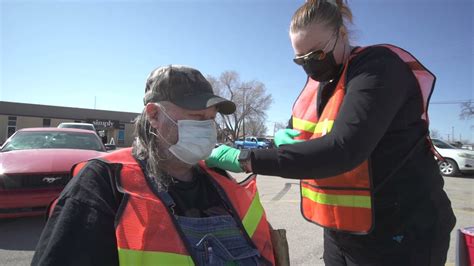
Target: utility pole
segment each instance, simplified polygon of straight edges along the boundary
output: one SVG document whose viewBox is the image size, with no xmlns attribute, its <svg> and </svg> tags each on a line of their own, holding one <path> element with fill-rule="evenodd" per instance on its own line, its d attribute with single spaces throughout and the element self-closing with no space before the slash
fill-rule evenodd
<svg viewBox="0 0 474 266">
<path fill-rule="evenodd" d="M 242 121 L 243 125 L 242 123 L 243 131 L 243 141 L 245 141 L 245 87 L 243 91 L 243 96 L 242 117 L 243 118 Z"/>
<path fill-rule="evenodd" d="M 246 116 L 245 112 L 247 108 L 246 107 L 246 90 L 248 89 L 247 87 L 243 87 L 243 97 L 242 114 L 242 124 L 243 140 L 245 141 L 246 132 L 245 131 L 245 116 Z"/>
<path fill-rule="evenodd" d="M 96 109 L 96 96 L 94 96 L 94 109 Z"/>
<path fill-rule="evenodd" d="M 452 142 L 456 141 L 455 140 L 454 130 L 454 126 L 452 126 L 452 136 L 451 134 L 452 138 Z"/>
</svg>

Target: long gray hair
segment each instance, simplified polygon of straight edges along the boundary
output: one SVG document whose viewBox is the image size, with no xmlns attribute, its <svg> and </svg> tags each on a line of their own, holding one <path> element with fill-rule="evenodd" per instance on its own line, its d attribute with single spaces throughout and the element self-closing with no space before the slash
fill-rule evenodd
<svg viewBox="0 0 474 266">
<path fill-rule="evenodd" d="M 135 139 L 133 143 L 132 153 L 137 159 L 142 160 L 146 162 L 146 170 L 147 174 L 155 179 L 161 189 L 167 189 L 168 185 L 172 182 L 173 178 L 169 175 L 164 172 L 160 166 L 160 165 L 165 158 L 160 157 L 159 142 L 157 138 L 150 133 L 155 128 L 152 128 L 147 118 L 146 109 L 144 108 L 141 114 L 136 118 L 135 122 L 135 126 L 134 135 Z"/>
</svg>

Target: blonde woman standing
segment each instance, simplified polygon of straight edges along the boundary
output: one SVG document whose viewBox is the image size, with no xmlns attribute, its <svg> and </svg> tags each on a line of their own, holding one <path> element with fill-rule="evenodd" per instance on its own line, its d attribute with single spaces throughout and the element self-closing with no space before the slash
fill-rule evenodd
<svg viewBox="0 0 474 266">
<path fill-rule="evenodd" d="M 290 38 L 295 54 L 294 62 L 308 74 L 308 80 L 293 107 L 289 128 L 279 131 L 274 138 L 278 149 L 260 150 L 237 150 L 227 146 L 221 146 L 215 149 L 207 161 L 208 165 L 238 172 L 242 171 L 301 180 L 301 210 L 304 218 L 325 228 L 324 237 L 324 260 L 327 265 L 444 265 L 449 245 L 450 233 L 454 226 L 455 219 L 450 202 L 443 188 L 444 182 L 438 170 L 434 149 L 428 136 L 428 104 L 435 82 L 435 76 L 408 52 L 396 46 L 387 44 L 359 47 L 350 45 L 346 24 L 352 22 L 352 13 L 344 0 L 309 0 L 295 12 L 290 25 Z"/>
</svg>

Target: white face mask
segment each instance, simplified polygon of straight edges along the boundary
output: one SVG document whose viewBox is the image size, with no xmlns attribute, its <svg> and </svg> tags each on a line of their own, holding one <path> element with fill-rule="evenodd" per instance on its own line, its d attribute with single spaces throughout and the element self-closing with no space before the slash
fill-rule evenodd
<svg viewBox="0 0 474 266">
<path fill-rule="evenodd" d="M 176 158 L 188 164 L 193 165 L 206 158 L 210 155 L 217 142 L 217 132 L 214 120 L 206 120 L 202 121 L 196 120 L 179 120 L 176 122 L 162 109 L 161 109 L 168 119 L 178 126 L 178 142 L 173 145 L 169 144 L 166 139 L 161 136 L 162 139 L 170 145 L 169 150 Z"/>
</svg>

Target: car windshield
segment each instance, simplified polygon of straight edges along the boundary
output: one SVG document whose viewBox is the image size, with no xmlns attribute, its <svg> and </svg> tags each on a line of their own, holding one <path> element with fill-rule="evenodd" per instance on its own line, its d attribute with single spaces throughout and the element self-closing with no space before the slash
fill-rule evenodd
<svg viewBox="0 0 474 266">
<path fill-rule="evenodd" d="M 80 149 L 89 150 L 104 151 L 103 146 L 98 138 L 92 134 L 72 132 L 37 131 L 24 131 L 22 132 L 18 132 L 10 138 L 1 150 L 3 152 L 17 150 L 40 149 Z"/>
<path fill-rule="evenodd" d="M 432 139 L 433 144 L 438 148 L 445 149 L 455 149 L 457 148 L 447 143 L 437 139 Z"/>
</svg>

